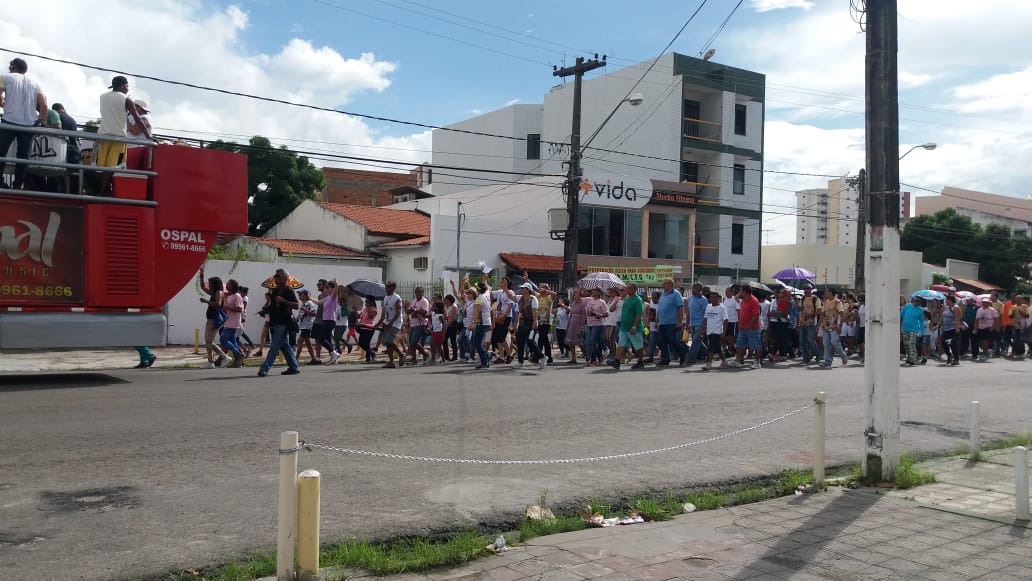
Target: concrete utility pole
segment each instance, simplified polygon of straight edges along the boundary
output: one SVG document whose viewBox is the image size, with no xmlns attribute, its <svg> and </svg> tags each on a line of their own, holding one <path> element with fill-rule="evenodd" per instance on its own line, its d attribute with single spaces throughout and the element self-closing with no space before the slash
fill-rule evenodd
<svg viewBox="0 0 1032 581">
<path fill-rule="evenodd" d="M 866 167 L 868 171 L 867 230 L 868 261 L 865 288 L 867 303 L 867 346 L 864 375 L 865 393 L 865 452 L 862 462 L 864 476 L 867 481 L 893 481 L 899 458 L 899 318 L 900 262 L 898 93 L 897 64 L 897 0 L 883 0 L 866 4 Z"/>
<path fill-rule="evenodd" d="M 572 288 L 576 284 L 577 274 L 577 262 L 579 226 L 578 222 L 581 176 L 580 160 L 581 90 L 583 73 L 605 66 L 606 62 L 596 59 L 586 60 L 582 57 L 577 57 L 575 65 L 552 71 L 554 76 L 561 77 L 574 76 L 574 85 L 571 142 L 571 152 L 565 190 L 567 201 L 568 223 L 564 240 L 564 253 L 561 285 L 564 290 Z"/>
</svg>

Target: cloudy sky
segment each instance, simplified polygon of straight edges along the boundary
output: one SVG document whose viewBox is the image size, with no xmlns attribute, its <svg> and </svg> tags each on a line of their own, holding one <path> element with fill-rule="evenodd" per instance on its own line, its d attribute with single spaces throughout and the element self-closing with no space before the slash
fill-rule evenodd
<svg viewBox="0 0 1032 581">
<path fill-rule="evenodd" d="M 98 4 L 61 0 L 40 19 L 38 2 L 7 0 L 0 2 L 0 47 L 136 73 L 375 115 L 441 125 L 514 102 L 538 102 L 554 82 L 550 66 L 592 52 L 606 53 L 614 66 L 650 59 L 664 46 L 702 0 L 651 0 L 646 3 L 577 0 L 508 2 L 460 0 L 240 0 L 236 2 L 197 0 L 105 1 L 98 16 Z M 934 152 L 916 151 L 901 163 L 902 181 L 935 190 L 950 185 L 1022 197 L 1032 194 L 1032 37 L 1026 30 L 1032 19 L 1032 3 L 1027 0 L 900 0 L 901 142 L 907 146 L 932 141 L 940 145 Z M 854 173 L 864 162 L 863 87 L 864 38 L 849 12 L 849 0 L 745 0 L 715 41 L 715 61 L 767 74 L 766 169 L 840 175 Z M 250 100 L 131 77 L 131 94 L 150 102 L 154 124 L 165 132 L 208 138 L 244 139 L 257 133 L 294 148 L 411 161 L 429 160 L 430 135 L 418 128 Z M 31 72 L 50 95 L 81 120 L 97 117 L 97 96 L 104 91 L 112 74 L 29 58 Z M 696 56 L 738 1 L 709 0 L 672 49 Z M 821 179 L 768 174 L 765 201 L 777 212 L 794 203 L 793 190 L 825 186 Z M 766 243 L 793 242 L 794 217 L 772 214 L 765 219 Z"/>
</svg>

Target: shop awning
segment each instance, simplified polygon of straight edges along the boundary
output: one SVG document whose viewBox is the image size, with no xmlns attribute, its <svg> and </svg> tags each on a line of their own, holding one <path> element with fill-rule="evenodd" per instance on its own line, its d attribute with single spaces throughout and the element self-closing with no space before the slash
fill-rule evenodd
<svg viewBox="0 0 1032 581">
<path fill-rule="evenodd" d="M 978 280 L 952 277 L 952 281 L 956 287 L 961 290 L 983 291 L 985 292 L 1004 290 L 1000 287 L 990 283 Z"/>
</svg>

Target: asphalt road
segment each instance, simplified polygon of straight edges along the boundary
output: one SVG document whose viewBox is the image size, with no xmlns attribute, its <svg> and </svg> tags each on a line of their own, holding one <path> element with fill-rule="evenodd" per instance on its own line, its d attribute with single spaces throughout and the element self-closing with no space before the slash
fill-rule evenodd
<svg viewBox="0 0 1032 581">
<path fill-rule="evenodd" d="M 862 369 L 854 360 L 849 368 L 809 369 L 791 366 L 745 371 L 658 369 L 615 372 L 607 368 L 551 368 L 541 373 L 496 369 L 485 373 L 457 367 L 388 370 L 360 365 L 306 368 L 301 376 L 257 378 L 254 370 L 150 370 L 64 376 L 0 376 L 0 575 L 5 579 L 102 579 L 139 577 L 241 557 L 248 550 L 274 548 L 279 432 L 295 428 L 311 443 L 424 456 L 535 459 L 582 457 L 652 449 L 728 433 L 805 406 L 820 389 L 829 394 L 827 451 L 833 463 L 860 459 L 863 425 Z M 323 474 L 323 540 L 433 532 L 476 524 L 512 521 L 546 489 L 550 503 L 561 504 L 747 478 L 807 464 L 811 459 L 812 410 L 808 410 L 779 422 L 741 435 L 662 454 L 596 463 L 548 465 L 490 465 L 440 464 L 351 456 L 320 450 L 302 454 L 301 468 L 316 468 Z M 968 401 L 981 400 L 984 437 L 1032 429 L 1032 362 L 996 361 L 950 368 L 937 364 L 901 370 L 904 448 L 943 449 L 964 442 Z"/>
</svg>

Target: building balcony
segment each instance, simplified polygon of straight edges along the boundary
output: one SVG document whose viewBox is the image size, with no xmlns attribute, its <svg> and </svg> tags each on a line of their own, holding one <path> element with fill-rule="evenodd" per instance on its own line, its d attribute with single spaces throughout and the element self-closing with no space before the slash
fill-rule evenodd
<svg viewBox="0 0 1032 581">
<path fill-rule="evenodd" d="M 698 243 L 695 247 L 695 265 L 699 267 L 715 267 L 719 266 L 719 246 L 699 245 Z"/>
<path fill-rule="evenodd" d="M 687 139 L 697 140 L 702 142 L 720 144 L 722 141 L 722 131 L 720 123 L 688 117 L 684 117 L 682 121 L 682 136 Z"/>
</svg>

